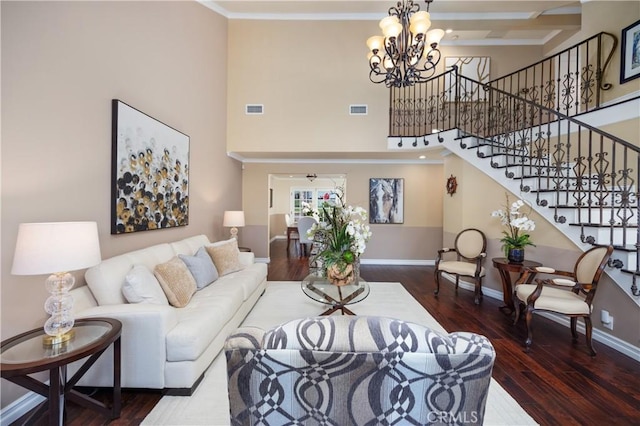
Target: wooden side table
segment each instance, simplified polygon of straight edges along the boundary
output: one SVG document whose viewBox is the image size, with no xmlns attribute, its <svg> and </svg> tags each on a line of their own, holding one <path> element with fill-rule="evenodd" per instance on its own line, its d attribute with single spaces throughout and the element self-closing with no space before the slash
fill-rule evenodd
<svg viewBox="0 0 640 426">
<path fill-rule="evenodd" d="M 542 263 L 535 261 L 525 260 L 521 263 L 511 263 L 505 258 L 492 258 L 493 266 L 497 269 L 501 277 L 503 292 L 503 300 L 505 304 L 498 309 L 507 314 L 511 314 L 515 308 L 513 300 L 513 286 L 511 277 L 511 273 L 516 273 L 520 274 L 516 280 L 517 281 L 521 276 L 524 268 L 533 268 L 542 266 Z M 526 283 L 530 283 L 535 277 L 536 273 L 531 273 Z"/>
<path fill-rule="evenodd" d="M 120 339 L 122 326 L 120 321 L 107 318 L 76 319 L 74 327 L 75 336 L 67 342 L 53 346 L 43 346 L 44 329 L 40 328 L 29 331 L 8 339 L 0 343 L 0 367 L 1 377 L 43 396 L 48 399 L 30 412 L 26 424 L 36 420 L 48 410 L 48 425 L 64 425 L 64 406 L 66 398 L 86 408 L 92 409 L 111 419 L 119 418 L 121 407 L 121 344 Z M 111 407 L 73 389 L 76 384 L 108 347 L 113 344 L 113 401 Z M 67 380 L 67 367 L 70 363 L 89 357 L 71 378 Z M 49 370 L 49 385 L 32 378 L 30 374 Z"/>
</svg>

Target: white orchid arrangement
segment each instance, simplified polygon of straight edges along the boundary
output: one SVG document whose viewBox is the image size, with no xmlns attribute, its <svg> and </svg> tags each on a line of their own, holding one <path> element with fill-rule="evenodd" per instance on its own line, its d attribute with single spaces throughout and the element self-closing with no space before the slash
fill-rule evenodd
<svg viewBox="0 0 640 426">
<path fill-rule="evenodd" d="M 322 247 L 317 257 L 323 260 L 325 266 L 337 265 L 340 270 L 344 270 L 347 265 L 352 263 L 365 252 L 367 242 L 373 235 L 367 222 L 368 216 L 367 211 L 361 207 L 344 206 L 342 188 L 337 188 L 336 192 L 338 196 L 336 205 L 331 208 L 323 207 L 322 215 L 326 220 L 314 224 L 307 233 L 308 237 L 320 243 Z"/>
<path fill-rule="evenodd" d="M 500 240 L 503 244 L 502 247 L 506 256 L 511 248 L 523 249 L 527 245 L 536 246 L 531 241 L 530 236 L 528 232 L 535 230 L 535 222 L 528 217 L 532 209 L 529 205 L 529 211 L 524 213 L 519 210 L 527 205 L 524 201 L 520 199 L 510 204 L 508 195 L 506 195 L 506 205 L 504 210 L 500 209 L 492 212 L 491 216 L 499 218 L 502 224 L 508 228 L 503 231 L 504 237 Z"/>
<path fill-rule="evenodd" d="M 317 220 L 318 215 L 317 213 L 312 207 L 309 203 L 303 201 L 302 203 L 301 201 L 301 214 L 304 216 L 312 216 L 316 218 Z"/>
</svg>

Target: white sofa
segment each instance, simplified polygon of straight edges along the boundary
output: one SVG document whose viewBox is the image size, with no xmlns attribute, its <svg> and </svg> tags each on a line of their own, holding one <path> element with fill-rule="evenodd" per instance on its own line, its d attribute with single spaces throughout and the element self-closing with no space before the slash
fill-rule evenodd
<svg viewBox="0 0 640 426">
<path fill-rule="evenodd" d="M 128 272 L 136 265 L 144 265 L 152 271 L 156 265 L 166 262 L 178 255 L 193 255 L 201 247 L 211 243 L 204 234 L 171 243 L 161 244 L 123 254 L 104 260 L 98 265 L 87 270 L 85 276 L 88 285 L 71 290 L 74 300 L 74 314 L 76 318 L 101 317 L 115 318 L 122 322 L 122 387 L 161 389 L 166 393 L 176 395 L 190 395 L 202 379 L 207 368 L 222 349 L 227 336 L 237 328 L 263 293 L 266 285 L 267 265 L 263 263 L 255 263 L 253 252 L 240 252 L 238 256 L 243 269 L 220 277 L 210 285 L 196 292 L 185 307 L 177 308 L 168 304 L 128 303 L 122 292 L 122 287 Z M 112 351 L 108 349 L 79 382 L 79 386 L 112 387 Z"/>
</svg>

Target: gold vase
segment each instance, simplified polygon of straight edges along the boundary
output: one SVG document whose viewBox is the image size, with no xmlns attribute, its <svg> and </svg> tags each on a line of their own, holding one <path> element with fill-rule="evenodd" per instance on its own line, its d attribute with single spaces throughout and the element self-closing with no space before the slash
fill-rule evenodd
<svg viewBox="0 0 640 426">
<path fill-rule="evenodd" d="M 339 265 L 333 264 L 327 268 L 326 272 L 327 278 L 332 284 L 338 286 L 342 286 L 350 284 L 355 281 L 356 275 L 353 264 L 347 264 L 341 272 Z"/>
</svg>

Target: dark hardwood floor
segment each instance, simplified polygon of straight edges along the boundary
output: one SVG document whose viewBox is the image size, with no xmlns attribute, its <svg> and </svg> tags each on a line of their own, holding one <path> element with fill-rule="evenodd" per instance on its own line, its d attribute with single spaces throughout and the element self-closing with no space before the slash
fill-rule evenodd
<svg viewBox="0 0 640 426">
<path fill-rule="evenodd" d="M 433 267 L 421 266 L 393 266 L 361 265 L 362 277 L 372 283 L 386 281 L 400 282 L 448 331 L 463 330 L 484 334 L 492 341 L 497 353 L 493 376 L 524 408 L 538 423 L 545 425 L 635 425 L 640 424 L 640 364 L 597 341 L 593 343 L 598 354 L 594 357 L 589 356 L 582 334 L 577 344 L 572 344 L 569 329 L 541 317 L 535 316 L 536 333 L 531 352 L 526 354 L 523 349 L 526 332 L 523 321 L 514 327 L 509 317 L 499 311 L 500 301 L 485 297 L 481 305 L 474 305 L 472 292 L 460 289 L 456 296 L 452 284 L 443 283 L 438 299 L 434 296 Z M 135 425 L 140 423 L 161 397 L 159 392 L 136 392 L 124 390 L 121 418 L 111 422 L 90 411 L 68 403 L 66 424 L 71 425 Z M 286 241 L 280 239 L 272 244 L 268 281 L 301 280 L 308 273 L 307 259 L 299 258 L 292 250 L 290 258 L 286 256 Z"/>
</svg>

